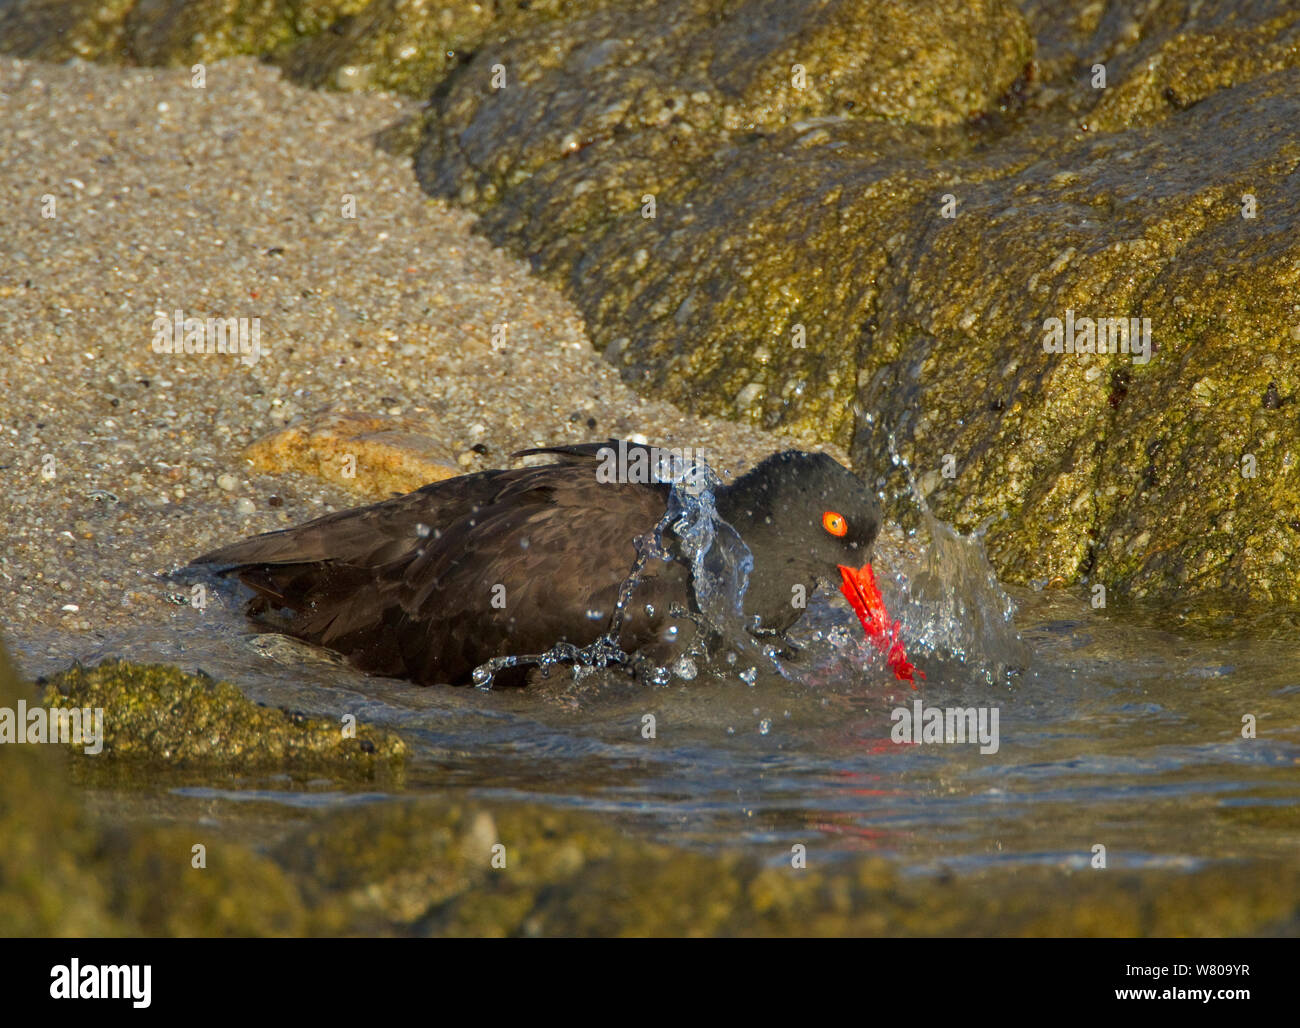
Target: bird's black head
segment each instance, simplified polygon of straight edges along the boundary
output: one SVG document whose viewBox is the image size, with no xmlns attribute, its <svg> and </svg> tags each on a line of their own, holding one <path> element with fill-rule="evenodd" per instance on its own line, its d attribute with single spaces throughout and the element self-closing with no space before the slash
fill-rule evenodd
<svg viewBox="0 0 1300 1028">
<path fill-rule="evenodd" d="M 881 523 L 880 509 L 869 489 L 859 478 L 828 455 L 791 450 L 771 455 L 731 485 L 717 491 L 718 513 L 738 531 L 753 555 L 754 565 L 745 605 L 747 613 L 759 615 L 764 627 L 784 632 L 801 615 L 809 595 L 819 581 L 839 582 L 839 565 L 857 568 L 868 563 Z"/>
</svg>

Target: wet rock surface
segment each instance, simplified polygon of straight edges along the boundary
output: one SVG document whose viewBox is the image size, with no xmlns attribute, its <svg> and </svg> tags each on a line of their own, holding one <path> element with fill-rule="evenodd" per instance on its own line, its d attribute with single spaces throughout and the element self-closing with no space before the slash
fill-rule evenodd
<svg viewBox="0 0 1300 1028">
<path fill-rule="evenodd" d="M 520 17 L 548 17 L 599 4 L 601 0 L 414 0 L 121 0 L 8 0 L 0 5 L 0 49 L 15 56 L 58 62 L 73 58 L 149 66 L 190 67 L 240 55 L 259 55 L 279 65 L 290 78 L 304 85 L 348 90 L 385 89 L 423 98 L 491 30 Z"/>
<path fill-rule="evenodd" d="M 43 697 L 47 707 L 103 711 L 102 755 L 111 759 L 161 763 L 180 768 L 200 766 L 251 769 L 272 767 L 286 770 L 316 766 L 367 774 L 394 767 L 408 752 L 400 737 L 352 719 L 347 723 L 331 723 L 290 710 L 265 708 L 249 700 L 237 687 L 201 674 L 190 674 L 162 665 L 141 665 L 123 661 L 107 661 L 91 669 L 77 667 L 50 678 Z"/>
<path fill-rule="evenodd" d="M 329 912 L 308 913 L 292 883 L 276 865 L 240 844 L 208 845 L 212 856 L 203 870 L 193 867 L 194 846 L 214 843 L 212 829 L 198 831 L 196 825 L 122 828 L 96 816 L 85 794 L 69 785 L 67 761 L 78 759 L 51 745 L 5 744 L 0 749 L 0 931 L 10 936 L 231 935 L 301 935 L 318 917 L 330 922 Z M 0 645 L 0 705 L 13 710 L 21 700 L 35 706 L 41 694 L 15 676 L 6 653 Z"/>
</svg>

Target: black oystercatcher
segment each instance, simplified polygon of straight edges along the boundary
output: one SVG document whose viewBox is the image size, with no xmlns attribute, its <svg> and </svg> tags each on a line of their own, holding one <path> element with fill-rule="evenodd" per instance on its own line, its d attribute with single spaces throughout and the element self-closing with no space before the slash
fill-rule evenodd
<svg viewBox="0 0 1300 1028">
<path fill-rule="evenodd" d="M 671 486 L 655 471 L 663 450 L 615 441 L 521 451 L 556 456 L 556 462 L 541 466 L 489 471 L 448 479 L 373 505 L 330 514 L 303 525 L 250 538 L 199 557 L 193 564 L 215 565 L 219 574 L 233 574 L 257 593 L 248 609 L 280 631 L 337 651 L 363 670 L 422 683 L 469 684 L 475 669 L 496 657 L 545 652 L 559 641 L 586 648 L 605 634 L 620 650 L 659 662 L 670 661 L 693 636 L 699 617 L 689 561 L 672 549 L 673 531 L 663 530 L 671 560 L 642 558 L 637 583 L 617 622 L 611 622 L 622 587 L 639 560 L 637 538 L 646 539 L 665 519 Z M 869 559 L 880 524 L 880 510 L 864 483 L 828 455 L 788 450 L 768 457 L 732 484 L 715 488 L 716 511 L 745 540 L 754 560 L 743 609 L 757 636 L 783 634 L 802 614 L 801 598 L 839 571 L 844 594 L 900 679 L 912 680 L 913 671 L 877 591 Z M 607 475 L 614 454 L 643 474 Z M 522 685 L 526 669 L 512 667 L 496 682 Z"/>
</svg>

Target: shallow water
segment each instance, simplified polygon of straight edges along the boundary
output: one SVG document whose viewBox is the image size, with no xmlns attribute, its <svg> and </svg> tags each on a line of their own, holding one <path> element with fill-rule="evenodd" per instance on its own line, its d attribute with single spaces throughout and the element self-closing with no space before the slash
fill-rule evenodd
<svg viewBox="0 0 1300 1028">
<path fill-rule="evenodd" d="M 982 555 L 971 541 L 946 537 L 907 548 L 882 542 L 876 563 L 890 608 L 903 622 L 912 656 L 928 676 L 915 690 L 894 679 L 864 647 L 826 648 L 826 630 L 854 623 L 846 609 L 816 603 L 801 627 L 805 641 L 824 633 L 795 678 L 762 669 L 750 686 L 735 671 L 652 688 L 610 671 L 575 679 L 566 667 L 524 691 L 426 688 L 361 675 L 324 654 L 281 637 L 252 634 L 234 607 L 178 612 L 177 624 L 103 637 L 70 654 L 68 636 L 13 640 L 20 665 L 32 675 L 60 670 L 74 654 L 87 663 L 111 655 L 168 662 L 231 679 L 257 700 L 334 718 L 347 713 L 400 730 L 414 749 L 400 793 L 464 793 L 594 811 L 646 836 L 704 848 L 744 848 L 786 863 L 792 844 L 803 843 L 814 861 L 867 853 L 894 858 L 919 874 L 1011 863 L 1085 867 L 1102 844 L 1110 867 L 1158 866 L 1175 869 L 1295 853 L 1300 837 L 1300 643 L 1286 618 L 1160 627 L 1178 620 L 1149 610 L 1095 611 L 1079 590 L 1015 590 L 1015 627 L 997 620 L 1007 598 L 992 584 L 980 585 Z M 362 785 L 274 776 L 204 782 L 187 776 L 144 796 L 103 789 L 104 802 L 157 816 L 199 816 L 235 824 L 252 816 L 269 826 L 293 823 L 304 807 L 383 802 L 397 794 Z M 927 706 L 998 709 L 998 749 L 984 754 L 977 743 L 900 744 L 891 738 L 891 712 L 920 700 Z M 1243 715 L 1254 715 L 1258 738 L 1242 738 Z M 655 715 L 654 739 L 642 736 L 647 714 Z"/>
</svg>

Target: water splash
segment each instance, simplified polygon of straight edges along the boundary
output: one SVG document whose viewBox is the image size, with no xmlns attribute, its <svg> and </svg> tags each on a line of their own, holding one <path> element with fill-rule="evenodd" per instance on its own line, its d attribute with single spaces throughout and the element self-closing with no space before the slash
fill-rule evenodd
<svg viewBox="0 0 1300 1028">
<path fill-rule="evenodd" d="M 983 683 L 1006 682 L 1029 661 L 1030 654 L 1015 625 L 1015 603 L 998 582 L 983 544 L 988 522 L 969 535 L 963 535 L 933 515 L 906 461 L 898 454 L 891 435 L 889 443 L 893 463 L 903 471 L 921 519 L 918 528 L 905 536 L 900 530 L 882 532 L 875 546 L 873 568 L 890 617 L 902 624 L 901 637 L 910 658 L 934 685 L 937 679 L 973 679 Z M 786 666 L 787 676 L 817 687 L 834 687 L 846 681 L 878 676 L 892 681 L 882 652 L 865 638 L 836 591 L 820 590 L 789 636 L 799 650 L 796 660 Z"/>
<path fill-rule="evenodd" d="M 696 458 L 688 465 L 683 462 L 681 485 L 675 485 L 669 497 L 667 516 L 683 557 L 691 564 L 693 590 L 705 631 L 696 634 L 702 655 L 707 662 L 707 637 L 711 633 L 740 660 L 751 667 L 756 664 L 780 671 L 780 666 L 770 648 L 761 645 L 751 631 L 759 622 L 744 613 L 744 598 L 753 569 L 753 555 L 737 531 L 719 515 L 716 506 L 716 491 L 723 483 L 703 459 Z"/>
<path fill-rule="evenodd" d="M 878 580 L 892 615 L 901 622 L 909 648 L 944 661 L 955 661 L 971 669 L 988 682 L 1002 681 L 1029 662 L 1029 652 L 1015 625 L 1016 604 L 999 583 L 984 546 L 984 534 L 994 519 L 989 519 L 969 535 L 963 535 L 933 515 L 905 459 L 898 455 L 892 434 L 889 443 L 892 460 L 904 471 L 911 496 L 921 516 L 920 525 L 908 541 L 919 554 L 919 559 L 890 560 L 886 569 L 878 571 Z"/>
<path fill-rule="evenodd" d="M 651 685 L 693 680 L 704 666 L 753 686 L 760 672 L 814 685 L 878 675 L 892 679 L 880 650 L 868 641 L 835 588 L 816 592 L 805 615 L 788 635 L 797 652 L 785 655 L 753 633 L 757 621 L 744 613 L 744 599 L 753 565 L 752 554 L 735 529 L 718 515 L 715 498 L 722 481 L 704 459 L 660 450 L 657 479 L 671 486 L 666 511 L 654 528 L 636 541 L 638 557 L 620 587 L 618 601 L 602 636 L 585 648 L 561 642 L 543 654 L 498 657 L 474 670 L 473 681 L 480 689 L 490 689 L 495 673 L 508 667 L 571 665 L 577 677 L 615 666 L 626 668 Z M 921 526 L 900 547 L 884 537 L 877 543 L 876 575 L 890 615 L 902 624 L 902 637 L 913 660 L 927 673 L 937 664 L 956 664 L 986 682 L 1004 681 L 1028 662 L 1028 652 L 1014 624 L 1015 603 L 999 584 L 982 544 L 985 525 L 965 537 L 934 516 L 905 461 L 898 455 L 890 438 L 894 462 L 904 470 L 912 497 L 921 515 Z M 693 621 L 698 629 L 692 643 L 663 667 L 618 646 L 622 624 L 650 559 L 679 559 L 689 562 L 698 612 L 673 607 L 672 615 Z"/>
</svg>

